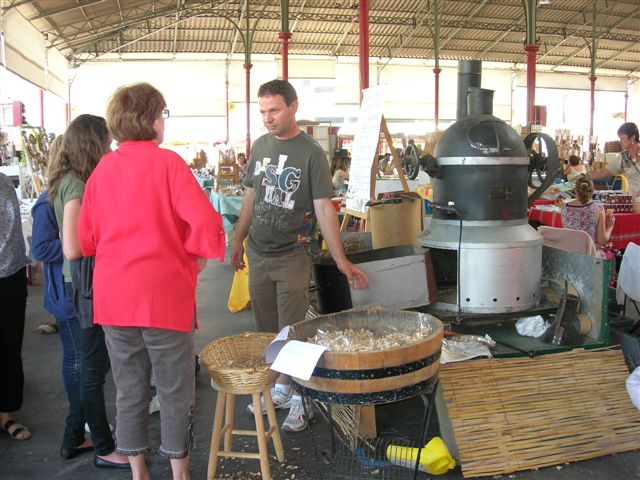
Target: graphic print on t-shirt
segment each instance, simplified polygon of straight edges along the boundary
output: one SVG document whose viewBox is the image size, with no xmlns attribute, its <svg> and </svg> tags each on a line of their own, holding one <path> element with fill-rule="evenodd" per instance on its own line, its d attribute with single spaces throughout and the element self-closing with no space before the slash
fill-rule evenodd
<svg viewBox="0 0 640 480">
<path fill-rule="evenodd" d="M 282 173 L 278 174 L 279 168 L 273 165 L 268 165 L 265 171 L 265 175 L 261 182 L 264 189 L 264 197 L 263 201 L 267 204 L 281 207 L 287 210 L 294 210 L 295 202 L 292 197 L 298 189 L 300 185 L 301 169 L 292 167 L 286 167 L 281 169 Z"/>
</svg>

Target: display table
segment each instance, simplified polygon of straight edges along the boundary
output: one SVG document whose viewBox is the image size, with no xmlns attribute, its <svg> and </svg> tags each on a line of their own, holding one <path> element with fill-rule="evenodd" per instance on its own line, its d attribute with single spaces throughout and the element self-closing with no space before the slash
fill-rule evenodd
<svg viewBox="0 0 640 480">
<path fill-rule="evenodd" d="M 223 226 L 228 240 L 231 234 L 234 230 L 240 214 L 241 207 L 244 197 L 240 195 L 225 195 L 215 190 L 211 190 L 210 195 L 210 201 L 215 210 L 219 212 L 223 220 Z"/>
<path fill-rule="evenodd" d="M 615 223 L 610 239 L 614 249 L 624 249 L 630 241 L 640 245 L 640 214 L 630 213 L 614 213 Z M 530 220 L 538 221 L 544 225 L 561 228 L 563 228 L 560 210 L 558 209 L 530 207 L 528 216 Z"/>
</svg>

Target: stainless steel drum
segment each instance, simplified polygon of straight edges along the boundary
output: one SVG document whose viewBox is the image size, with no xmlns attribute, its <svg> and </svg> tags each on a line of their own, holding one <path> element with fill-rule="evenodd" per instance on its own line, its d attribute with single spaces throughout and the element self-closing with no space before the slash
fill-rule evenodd
<svg viewBox="0 0 640 480">
<path fill-rule="evenodd" d="M 474 313 L 497 313 L 527 310 L 537 305 L 540 295 L 542 238 L 528 223 L 527 215 L 529 158 L 524 143 L 514 129 L 492 114 L 492 91 L 469 87 L 468 115 L 455 123 L 444 132 L 435 149 L 436 163 L 426 170 L 432 178 L 434 197 L 432 222 L 417 238 L 418 243 L 430 249 L 438 288 L 439 303 L 432 305 L 437 309 Z"/>
</svg>

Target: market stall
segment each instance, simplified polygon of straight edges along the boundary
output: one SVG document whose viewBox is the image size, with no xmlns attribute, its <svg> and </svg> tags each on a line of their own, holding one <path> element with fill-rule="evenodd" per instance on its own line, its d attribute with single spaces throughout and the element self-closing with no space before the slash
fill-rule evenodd
<svg viewBox="0 0 640 480">
<path fill-rule="evenodd" d="M 615 221 L 614 227 L 610 239 L 613 249 L 625 249 L 630 242 L 640 244 L 640 214 L 634 213 L 614 213 Z M 539 222 L 544 225 L 560 228 L 563 228 L 560 208 L 551 205 L 531 206 L 528 214 L 530 220 Z"/>
<path fill-rule="evenodd" d="M 210 191 L 210 201 L 215 210 L 219 212 L 223 219 L 223 225 L 227 238 L 228 244 L 235 229 L 235 225 L 238 220 L 244 196 L 240 193 L 234 193 L 224 189 L 219 191 L 213 190 Z"/>
<path fill-rule="evenodd" d="M 610 345 L 611 336 L 607 319 L 608 285 L 612 275 L 612 264 L 601 259 L 544 246 L 541 237 L 528 223 L 527 206 L 554 181 L 550 175 L 532 194 L 526 191 L 531 175 L 527 142 L 538 142 L 537 153 L 544 148 L 549 160 L 549 172 L 557 168 L 557 151 L 550 137 L 535 135 L 523 143 L 513 129 L 484 109 L 489 103 L 480 90 L 470 103 L 478 108 L 446 130 L 436 148 L 436 163 L 426 171 L 432 177 L 434 214 L 430 224 L 416 240 L 430 252 L 428 270 L 433 270 L 437 300 L 416 309 L 434 316 L 450 327 L 455 338 L 484 339 L 493 343 L 484 355 L 495 358 L 477 361 L 443 341 L 441 353 L 441 401 L 437 406 L 441 437 L 462 467 L 463 476 L 510 473 L 518 470 L 579 460 L 635 448 L 631 437 L 640 431 L 640 419 L 630 401 L 626 402 L 624 354 L 619 350 L 599 350 Z M 378 377 L 358 376 L 357 367 L 350 368 L 346 375 L 333 373 L 327 365 L 319 362 L 310 382 L 295 380 L 309 396 L 330 403 L 342 398 L 344 380 Z M 371 384 L 364 392 L 357 390 L 355 382 L 347 382 L 349 394 L 372 396 L 381 390 Z M 592 422 L 606 409 L 608 421 L 596 435 Z M 608 385 L 607 389 L 585 388 L 580 376 L 587 375 L 594 384 Z M 563 365 L 575 363 L 574 375 L 557 376 Z M 468 372 L 485 388 L 466 389 Z M 524 415 L 535 428 L 514 427 L 515 421 Z M 581 415 L 566 407 L 575 398 L 580 398 Z M 613 433 L 622 426 L 635 433 L 630 436 Z M 359 436 L 375 435 L 375 427 L 357 432 Z M 486 425 L 488 435 L 479 445 L 477 439 Z M 541 411 L 554 413 L 536 423 Z M 372 417 L 360 412 L 356 424 Z M 491 378 L 483 381 L 482 372 L 492 371 Z M 594 364 L 608 364 L 610 368 L 594 369 Z M 334 330 L 323 324 L 318 333 Z M 394 265 L 387 267 L 387 274 L 395 275 Z M 515 399 L 501 392 L 519 392 Z M 368 450 L 367 461 L 373 461 L 373 452 Z M 489 441 L 495 443 L 495 450 L 488 449 Z M 455 359 L 469 363 L 455 365 Z M 469 418 L 479 422 L 469 426 Z M 358 254 L 348 256 L 354 262 Z M 510 372 L 503 378 L 500 371 Z"/>
</svg>

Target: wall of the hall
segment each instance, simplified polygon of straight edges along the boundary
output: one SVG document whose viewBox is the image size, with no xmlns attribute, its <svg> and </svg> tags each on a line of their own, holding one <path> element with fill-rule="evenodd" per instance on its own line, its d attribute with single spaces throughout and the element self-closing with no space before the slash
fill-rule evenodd
<svg viewBox="0 0 640 480">
<path fill-rule="evenodd" d="M 195 61 L 182 60 L 104 61 L 85 63 L 74 73 L 71 94 L 72 117 L 85 112 L 103 115 L 109 96 L 118 85 L 147 80 L 164 92 L 171 114 L 171 121 L 167 122 L 166 141 L 212 141 L 225 140 L 225 61 L 221 58 Z M 299 119 L 320 120 L 338 125 L 346 124 L 343 131 L 349 131 L 357 118 L 359 98 L 359 72 L 357 59 L 291 58 L 289 62 L 289 78 L 296 88 L 300 98 Z M 383 109 L 391 130 L 415 135 L 433 130 L 434 104 L 434 76 L 431 66 L 390 63 L 381 68 L 373 62 L 370 66 L 370 84 L 386 83 L 391 86 Z M 581 75 L 564 75 L 539 72 L 537 76 L 538 99 L 546 103 L 549 117 L 569 128 L 573 125 L 574 134 L 588 134 L 589 80 Z M 515 125 L 526 123 L 526 73 L 488 67 L 483 67 L 482 86 L 495 90 L 493 114 Z M 625 78 L 600 78 L 596 84 L 596 133 L 609 140 L 612 125 L 620 121 L 614 117 L 624 110 Z M 238 59 L 229 64 L 230 138 L 232 143 L 243 142 L 245 137 L 245 73 L 242 60 Z M 260 84 L 280 75 L 281 65 L 278 59 L 254 57 L 251 70 L 251 129 L 253 138 L 263 131 L 256 103 L 256 94 Z M 456 104 L 457 64 L 441 65 L 440 84 L 440 129 L 455 121 Z M 630 107 L 640 96 L 640 91 L 634 86 L 629 101 Z M 630 120 L 638 112 L 630 108 Z"/>
</svg>

